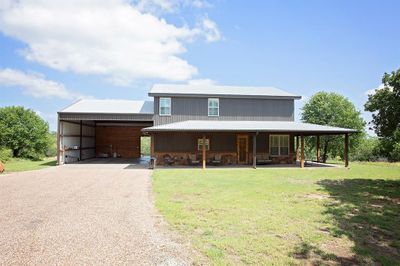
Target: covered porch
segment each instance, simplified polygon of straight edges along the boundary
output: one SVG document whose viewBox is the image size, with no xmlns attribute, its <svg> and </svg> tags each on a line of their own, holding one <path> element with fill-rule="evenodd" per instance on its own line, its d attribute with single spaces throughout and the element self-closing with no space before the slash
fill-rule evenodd
<svg viewBox="0 0 400 266">
<path fill-rule="evenodd" d="M 255 168 L 262 166 L 276 166 L 280 165 L 306 167 L 305 148 L 305 136 L 316 136 L 317 148 L 315 164 L 319 163 L 320 156 L 320 135 L 344 135 L 343 147 L 344 151 L 344 165 L 348 167 L 349 134 L 357 132 L 355 130 L 302 123 L 292 122 L 257 121 L 198 121 L 193 120 L 150 127 L 142 130 L 151 135 L 151 156 L 156 159 L 157 165 L 184 166 L 198 166 L 204 168 L 208 166 L 251 166 Z"/>
</svg>

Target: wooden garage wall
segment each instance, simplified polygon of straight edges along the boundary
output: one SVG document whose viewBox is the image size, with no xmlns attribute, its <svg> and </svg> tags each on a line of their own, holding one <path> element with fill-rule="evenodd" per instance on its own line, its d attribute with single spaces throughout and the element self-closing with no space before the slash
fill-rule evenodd
<svg viewBox="0 0 400 266">
<path fill-rule="evenodd" d="M 141 153 L 140 146 L 141 128 L 137 127 L 119 126 L 96 126 L 96 156 L 98 156 L 102 153 L 105 153 L 112 157 L 115 151 L 121 158 L 139 158 Z"/>
</svg>

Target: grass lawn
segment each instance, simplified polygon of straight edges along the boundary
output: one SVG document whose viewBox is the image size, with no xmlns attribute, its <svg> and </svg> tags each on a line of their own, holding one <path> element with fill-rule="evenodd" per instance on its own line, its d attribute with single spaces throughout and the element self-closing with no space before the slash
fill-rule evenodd
<svg viewBox="0 0 400 266">
<path fill-rule="evenodd" d="M 41 169 L 47 167 L 56 165 L 56 160 L 53 158 L 47 158 L 43 160 L 35 161 L 25 159 L 21 159 L 13 158 L 11 159 L 5 163 L 5 173 L 22 171 L 33 170 Z"/>
<path fill-rule="evenodd" d="M 368 265 L 400 265 L 400 165 L 384 163 L 352 163 L 350 169 L 340 168 L 294 169 L 211 169 L 203 171 L 190 169 L 170 170 L 164 169 L 156 170 L 153 175 L 153 188 L 156 198 L 156 206 L 170 224 L 185 236 L 191 240 L 192 244 L 214 264 L 254 264 L 295 265 L 299 264 L 316 265 L 336 264 L 349 265 L 359 264 Z"/>
</svg>

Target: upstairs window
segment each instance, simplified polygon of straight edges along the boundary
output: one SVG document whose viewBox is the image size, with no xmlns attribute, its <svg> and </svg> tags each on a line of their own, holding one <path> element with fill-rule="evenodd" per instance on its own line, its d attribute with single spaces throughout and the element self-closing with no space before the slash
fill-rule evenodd
<svg viewBox="0 0 400 266">
<path fill-rule="evenodd" d="M 208 116 L 219 116 L 219 99 L 217 98 L 208 98 Z"/>
<path fill-rule="evenodd" d="M 160 97 L 159 110 L 159 114 L 163 116 L 166 116 L 171 115 L 171 98 Z"/>
<path fill-rule="evenodd" d="M 273 156 L 288 156 L 289 154 L 289 135 L 271 135 L 270 138 L 270 155 Z"/>
</svg>

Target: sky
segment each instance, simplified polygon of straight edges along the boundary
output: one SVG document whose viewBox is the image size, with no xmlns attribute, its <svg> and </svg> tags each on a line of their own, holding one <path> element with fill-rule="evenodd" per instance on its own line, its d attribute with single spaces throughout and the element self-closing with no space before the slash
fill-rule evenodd
<svg viewBox="0 0 400 266">
<path fill-rule="evenodd" d="M 186 83 L 255 86 L 272 86 L 303 96 L 302 100 L 296 102 L 296 120 L 299 120 L 301 107 L 317 91 L 337 92 L 353 102 L 368 123 L 372 115 L 362 109 L 368 94 L 379 88 L 383 74 L 400 68 L 400 1 L 338 0 L 317 1 L 279 0 L 274 1 L 204 0 L 78 0 L 63 1 L 47 0 L 0 0 L 0 106 L 20 105 L 34 110 L 49 123 L 51 130 L 56 130 L 57 111 L 82 98 L 111 99 L 149 99 L 147 93 L 154 83 Z"/>
</svg>

